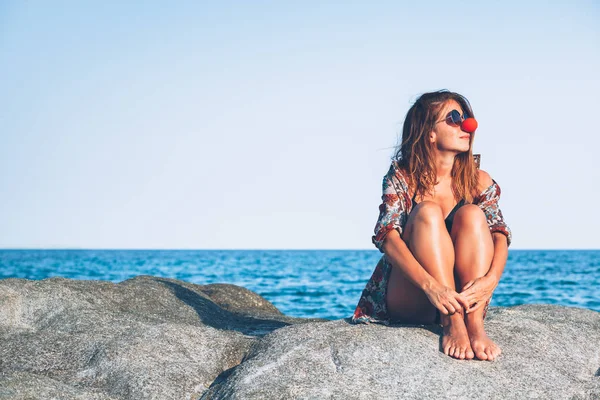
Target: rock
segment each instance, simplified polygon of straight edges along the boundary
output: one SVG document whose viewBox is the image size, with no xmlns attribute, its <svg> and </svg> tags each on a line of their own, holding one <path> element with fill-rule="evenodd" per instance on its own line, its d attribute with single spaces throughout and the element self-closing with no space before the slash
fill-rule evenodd
<svg viewBox="0 0 600 400">
<path fill-rule="evenodd" d="M 142 276 L 116 284 L 103 281 L 85 281 L 56 278 L 35 281 L 20 279 L 0 279 L 0 399 L 249 399 L 278 399 L 515 398 L 600 399 L 600 313 L 584 309 L 542 305 L 490 308 L 486 322 L 488 333 L 502 347 L 503 353 L 495 362 L 454 360 L 440 352 L 440 328 L 435 326 L 406 326 L 352 325 L 347 318 L 334 321 L 286 317 L 262 297 L 244 288 L 226 284 L 196 285 L 172 279 Z"/>
<path fill-rule="evenodd" d="M 239 364 L 259 337 L 280 327 L 309 320 L 286 317 L 267 301 L 251 291 L 232 285 L 197 285 L 170 279 L 141 276 L 117 284 L 103 281 L 87 281 L 53 278 L 37 281 L 21 279 L 0 279 L 0 399 L 58 398 L 63 399 L 189 399 L 198 398 L 222 372 Z"/>
<path fill-rule="evenodd" d="M 96 393 L 83 389 L 79 389 L 56 380 L 40 375 L 27 372 L 14 372 L 10 374 L 0 374 L 0 399 L 66 399 L 89 400 L 112 400 L 116 398 L 104 395 L 100 393 Z"/>
<path fill-rule="evenodd" d="M 495 362 L 455 360 L 441 353 L 440 327 L 431 326 L 406 326 L 352 325 L 346 320 L 283 327 L 266 336 L 255 346 L 242 364 L 218 378 L 201 399 L 399 399 L 458 399 L 515 399 L 532 398 L 555 399 L 600 399 L 600 313 L 591 310 L 543 305 L 528 305 L 508 308 L 490 308 L 486 324 L 489 336 L 501 346 L 503 354 Z"/>
<path fill-rule="evenodd" d="M 279 316 L 284 316 L 274 305 L 262 297 L 251 291 L 242 287 L 230 284 L 209 284 L 202 287 L 202 292 L 210 297 L 212 301 L 224 309 L 233 312 L 244 314 L 255 315 L 259 314 L 266 315 L 271 314 Z"/>
</svg>

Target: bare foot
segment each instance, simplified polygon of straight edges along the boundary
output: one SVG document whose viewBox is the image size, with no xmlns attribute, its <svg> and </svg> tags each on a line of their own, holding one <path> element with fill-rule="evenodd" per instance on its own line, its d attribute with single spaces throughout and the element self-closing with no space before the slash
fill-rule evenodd
<svg viewBox="0 0 600 400">
<path fill-rule="evenodd" d="M 473 359 L 474 356 L 469 339 L 469 335 L 465 325 L 463 317 L 459 312 L 450 316 L 442 316 L 443 331 L 442 346 L 443 352 L 445 354 L 458 359 Z"/>
<path fill-rule="evenodd" d="M 468 314 L 466 323 L 466 327 L 469 336 L 472 349 L 476 357 L 481 360 L 494 361 L 501 353 L 501 348 L 497 345 L 489 338 L 484 330 L 483 321 L 480 317 L 476 319 L 469 315 Z"/>
</svg>

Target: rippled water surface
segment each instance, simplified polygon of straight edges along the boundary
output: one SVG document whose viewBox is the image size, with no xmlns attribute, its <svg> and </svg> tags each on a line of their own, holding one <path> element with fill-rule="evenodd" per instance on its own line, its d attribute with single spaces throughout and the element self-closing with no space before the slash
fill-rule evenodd
<svg viewBox="0 0 600 400">
<path fill-rule="evenodd" d="M 260 294 L 272 302 L 285 314 L 299 317 L 344 318 L 351 315 L 363 289 L 381 255 L 377 250 L 202 250 L 195 251 L 179 250 L 0 250 L 0 278 L 14 278 L 41 279 L 57 276 L 79 279 L 97 279 L 119 282 L 142 274 L 174 278 L 198 284 L 219 283 L 230 283 L 243 286 Z M 600 312 L 600 250 L 545 251 L 535 250 L 511 250 L 504 273 L 492 300 L 492 306 L 506 306 L 530 303 L 546 303 L 589 308 Z"/>
</svg>

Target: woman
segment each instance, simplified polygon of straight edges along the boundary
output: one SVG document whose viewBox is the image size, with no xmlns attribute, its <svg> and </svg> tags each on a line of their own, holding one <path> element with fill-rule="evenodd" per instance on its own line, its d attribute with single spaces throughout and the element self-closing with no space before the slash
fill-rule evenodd
<svg viewBox="0 0 600 400">
<path fill-rule="evenodd" d="M 472 153 L 474 134 L 464 130 L 463 120 L 474 117 L 469 101 L 458 93 L 442 90 L 421 95 L 407 113 L 403 128 L 402 142 L 383 181 L 382 203 L 372 242 L 384 254 L 364 290 L 352 319 L 354 323 L 395 323 L 422 324 L 441 323 L 443 327 L 442 348 L 445 354 L 458 359 L 494 360 L 502 351 L 487 335 L 483 323 L 489 302 L 504 269 L 512 236 L 499 208 L 500 188 L 487 172 L 479 169 L 478 160 Z"/>
</svg>

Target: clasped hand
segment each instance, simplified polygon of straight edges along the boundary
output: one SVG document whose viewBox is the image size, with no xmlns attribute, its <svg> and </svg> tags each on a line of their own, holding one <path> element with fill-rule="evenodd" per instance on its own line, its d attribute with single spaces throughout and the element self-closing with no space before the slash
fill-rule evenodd
<svg viewBox="0 0 600 400">
<path fill-rule="evenodd" d="M 484 305 L 490 299 L 497 284 L 496 280 L 494 278 L 487 276 L 482 276 L 484 277 L 477 278 L 468 282 L 464 285 L 460 294 L 464 297 L 468 304 L 466 311 L 468 313 L 475 311 Z"/>
<path fill-rule="evenodd" d="M 445 315 L 450 315 L 464 310 L 468 313 L 475 311 L 484 305 L 490 298 L 496 286 L 496 282 L 492 277 L 484 276 L 467 282 L 463 287 L 460 294 L 450 288 L 440 284 L 437 284 L 425 291 L 425 292 L 431 303 Z"/>
<path fill-rule="evenodd" d="M 465 297 L 449 287 L 436 283 L 431 287 L 427 288 L 425 292 L 430 302 L 444 315 L 451 315 L 464 309 L 467 309 L 469 305 Z"/>
</svg>

